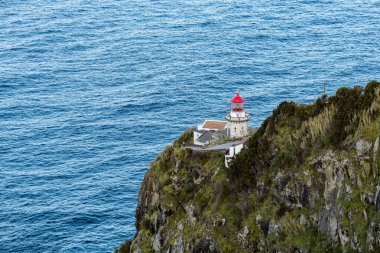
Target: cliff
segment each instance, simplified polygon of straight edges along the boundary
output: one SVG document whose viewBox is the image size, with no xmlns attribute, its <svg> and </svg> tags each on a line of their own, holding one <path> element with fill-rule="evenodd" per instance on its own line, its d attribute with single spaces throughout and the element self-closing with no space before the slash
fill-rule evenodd
<svg viewBox="0 0 380 253">
<path fill-rule="evenodd" d="M 152 164 L 142 183 L 136 214 L 137 233 L 134 239 L 123 244 L 116 252 L 255 252 L 380 252 L 380 160 L 379 156 L 380 112 L 380 83 L 372 81 L 366 87 L 342 88 L 337 91 L 335 96 L 319 98 L 313 105 L 302 105 L 291 102 L 282 102 L 249 140 L 247 144 L 228 169 L 223 166 L 224 154 L 216 152 L 194 152 L 181 148 L 182 144 L 191 142 L 192 133 L 189 129 L 175 142 L 164 150 Z"/>
</svg>

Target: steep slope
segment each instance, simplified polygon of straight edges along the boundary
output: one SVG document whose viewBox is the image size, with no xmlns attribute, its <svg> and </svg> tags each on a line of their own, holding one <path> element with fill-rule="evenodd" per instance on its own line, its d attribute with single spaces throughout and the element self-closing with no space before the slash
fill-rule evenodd
<svg viewBox="0 0 380 253">
<path fill-rule="evenodd" d="M 223 165 L 224 153 L 194 152 L 181 148 L 182 144 L 191 141 L 192 133 L 189 129 L 172 145 L 168 147 L 152 164 L 144 179 L 140 193 L 136 217 L 137 234 L 133 241 L 128 241 L 116 251 L 121 252 L 254 252 L 258 251 L 301 252 L 351 251 L 380 252 L 380 168 L 379 147 L 380 123 L 380 83 L 373 81 L 363 89 L 359 87 L 339 89 L 335 96 L 319 98 L 313 105 L 301 105 L 291 102 L 283 102 L 249 140 L 247 145 L 226 170 Z"/>
</svg>

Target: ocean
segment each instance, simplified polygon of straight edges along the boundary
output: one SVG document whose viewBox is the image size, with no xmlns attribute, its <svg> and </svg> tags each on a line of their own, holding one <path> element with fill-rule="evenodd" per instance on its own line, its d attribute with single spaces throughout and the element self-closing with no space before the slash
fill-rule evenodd
<svg viewBox="0 0 380 253">
<path fill-rule="evenodd" d="M 195 0 L 108 0 L 62 0 L 0 0 L 0 252 L 112 252 L 121 243 L 135 235 L 135 211 L 140 185 L 151 161 L 187 128 L 195 126 L 205 119 L 223 119 L 229 108 L 229 102 L 238 89 L 246 101 L 247 109 L 252 115 L 250 126 L 257 128 L 281 101 L 292 100 L 301 103 L 310 103 L 322 95 L 324 81 L 329 95 L 342 86 L 364 85 L 374 79 L 380 80 L 380 0 L 305 0 L 301 1 Z"/>
</svg>

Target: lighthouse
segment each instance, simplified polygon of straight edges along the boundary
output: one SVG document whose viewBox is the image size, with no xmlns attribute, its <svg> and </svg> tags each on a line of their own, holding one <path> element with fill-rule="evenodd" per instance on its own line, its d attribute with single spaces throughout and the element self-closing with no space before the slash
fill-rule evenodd
<svg viewBox="0 0 380 253">
<path fill-rule="evenodd" d="M 236 95 L 231 101 L 230 106 L 230 112 L 226 115 L 225 119 L 227 120 L 227 135 L 231 138 L 239 138 L 244 137 L 248 135 L 249 125 L 248 125 L 250 117 L 250 116 L 245 110 L 245 100 L 239 95 L 238 91 Z"/>
</svg>

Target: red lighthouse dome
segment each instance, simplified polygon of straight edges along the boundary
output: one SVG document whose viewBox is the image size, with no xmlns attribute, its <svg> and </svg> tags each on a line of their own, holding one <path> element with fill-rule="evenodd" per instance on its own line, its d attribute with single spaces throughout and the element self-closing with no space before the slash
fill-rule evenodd
<svg viewBox="0 0 380 253">
<path fill-rule="evenodd" d="M 245 100 L 241 97 L 240 96 L 238 91 L 236 95 L 231 101 L 233 103 L 244 103 Z"/>
</svg>

